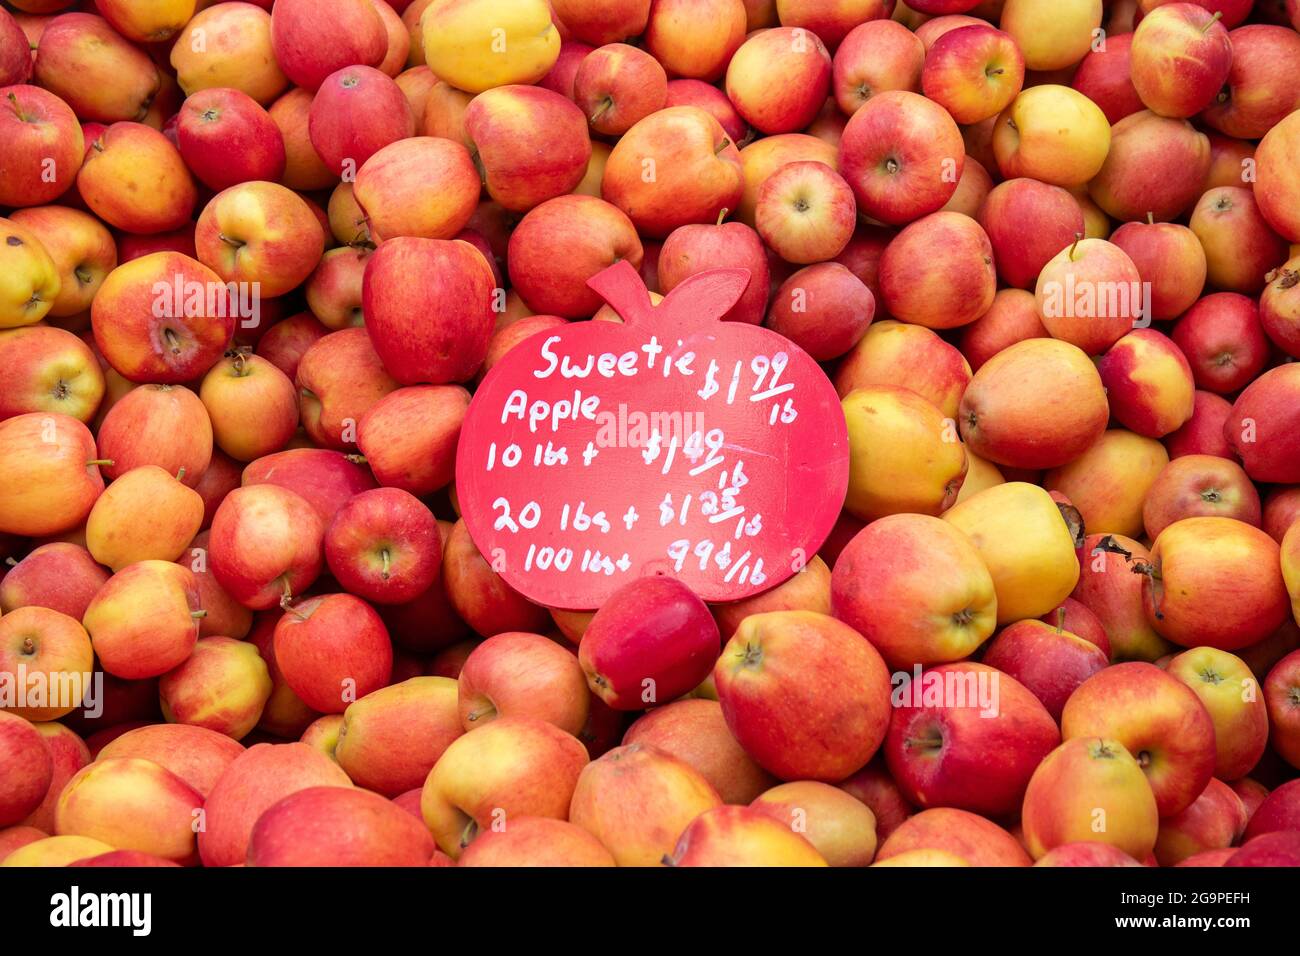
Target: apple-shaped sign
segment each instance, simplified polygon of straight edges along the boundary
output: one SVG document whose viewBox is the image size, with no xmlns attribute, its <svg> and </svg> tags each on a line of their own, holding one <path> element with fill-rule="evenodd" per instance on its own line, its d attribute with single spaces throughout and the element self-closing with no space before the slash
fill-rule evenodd
<svg viewBox="0 0 1300 956">
<path fill-rule="evenodd" d="M 596 609 L 614 591 L 639 575 L 674 575 L 707 601 L 733 601 L 769 589 L 801 570 L 830 532 L 842 506 L 848 483 L 848 435 L 837 394 L 817 362 L 790 341 L 763 327 L 720 321 L 748 285 L 747 269 L 714 269 L 684 280 L 656 307 L 633 266 L 621 261 L 588 281 L 623 318 L 623 322 L 587 321 L 538 332 L 514 348 L 487 373 L 470 404 L 457 451 L 456 486 L 462 513 L 477 548 L 512 587 L 540 605 L 570 609 Z"/>
</svg>

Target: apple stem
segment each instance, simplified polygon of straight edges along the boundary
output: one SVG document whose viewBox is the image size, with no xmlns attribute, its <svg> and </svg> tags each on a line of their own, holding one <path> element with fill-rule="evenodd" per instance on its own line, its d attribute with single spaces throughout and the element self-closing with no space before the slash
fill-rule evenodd
<svg viewBox="0 0 1300 956">
<path fill-rule="evenodd" d="M 16 559 L 11 556 L 5 558 L 5 564 L 11 567 L 16 567 L 18 563 Z"/>
<path fill-rule="evenodd" d="M 11 92 L 6 96 L 15 114 L 19 119 L 21 121 L 26 122 L 27 120 L 22 111 L 16 95 L 15 93 Z"/>
<path fill-rule="evenodd" d="M 469 846 L 477 834 L 477 821 L 471 818 L 461 833 L 460 842 L 461 849 Z"/>
<path fill-rule="evenodd" d="M 1064 605 L 1057 608 L 1057 620 L 1056 631 L 1059 636 L 1064 631 L 1064 627 L 1066 615 L 1066 609 Z"/>
<path fill-rule="evenodd" d="M 614 106 L 612 97 L 606 96 L 590 117 L 590 122 L 594 124 L 610 109 Z"/>
<path fill-rule="evenodd" d="M 496 713 L 496 709 L 489 705 L 487 708 L 481 711 L 473 711 L 467 714 L 467 719 L 472 722 Z"/>
<path fill-rule="evenodd" d="M 300 620 L 305 621 L 309 618 L 290 605 L 293 599 L 289 580 L 287 575 L 282 577 L 283 590 L 281 598 L 279 603 L 281 608 L 284 612 L 292 614 Z"/>
<path fill-rule="evenodd" d="M 223 233 L 219 233 L 219 239 L 223 242 L 237 249 L 242 248 L 246 243 L 230 238 Z"/>
<path fill-rule="evenodd" d="M 87 467 L 94 466 L 114 466 L 115 461 L 111 459 L 94 459 L 87 462 Z"/>
<path fill-rule="evenodd" d="M 731 145 L 731 139 L 725 136 L 721 142 L 715 150 L 715 155 L 720 155 L 727 147 Z"/>
<path fill-rule="evenodd" d="M 1147 575 L 1151 583 L 1152 590 L 1151 594 L 1153 611 L 1157 620 L 1163 620 L 1164 616 L 1161 607 L 1160 590 L 1155 586 L 1163 581 L 1158 568 L 1148 562 L 1140 561 L 1133 563 L 1132 572 Z"/>
<path fill-rule="evenodd" d="M 368 460 L 364 455 L 358 454 L 348 454 L 344 456 L 348 461 L 358 465 L 364 465 L 368 464 Z"/>
<path fill-rule="evenodd" d="M 382 567 L 381 575 L 384 580 L 388 580 L 390 576 L 390 552 L 387 548 L 381 549 Z"/>
<path fill-rule="evenodd" d="M 725 219 L 730 210 L 726 207 L 720 208 L 720 210 L 714 225 L 721 225 Z"/>
<path fill-rule="evenodd" d="M 179 340 L 173 330 L 169 329 L 165 329 L 163 334 L 165 339 L 173 354 L 180 354 Z"/>
<path fill-rule="evenodd" d="M 1152 225 L 1154 224 L 1154 216 L 1152 211 L 1148 211 L 1146 215 L 1147 224 Z"/>
<path fill-rule="evenodd" d="M 1222 11 L 1215 11 L 1210 20 L 1202 27 L 1200 31 L 1202 35 L 1206 34 L 1215 23 L 1222 18 Z"/>
<path fill-rule="evenodd" d="M 1069 257 L 1071 261 L 1074 261 L 1078 244 L 1084 237 L 1084 233 L 1075 233 L 1075 240 L 1070 248 Z"/>
<path fill-rule="evenodd" d="M 182 465 L 178 470 L 178 471 L 175 477 L 175 481 L 182 482 L 184 477 L 186 473 L 186 468 Z"/>
<path fill-rule="evenodd" d="M 196 620 L 201 619 L 206 617 L 208 613 L 206 609 L 202 609 L 191 612 L 191 618 Z"/>
</svg>

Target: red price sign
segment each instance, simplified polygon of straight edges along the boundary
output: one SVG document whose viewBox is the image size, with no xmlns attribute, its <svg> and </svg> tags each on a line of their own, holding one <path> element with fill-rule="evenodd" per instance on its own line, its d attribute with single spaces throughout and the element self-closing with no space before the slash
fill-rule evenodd
<svg viewBox="0 0 1300 956">
<path fill-rule="evenodd" d="M 847 433 L 837 394 L 817 362 L 788 340 L 764 327 L 720 321 L 749 283 L 747 270 L 712 270 L 683 281 L 655 308 L 634 267 L 623 261 L 595 276 L 589 284 L 619 312 L 625 323 L 589 321 L 540 332 L 518 345 L 493 367 L 474 395 L 461 435 L 457 458 L 457 490 L 463 515 L 475 544 L 512 587 L 539 604 L 570 609 L 595 609 L 617 588 L 640 575 L 665 574 L 677 577 L 707 601 L 733 601 L 769 589 L 796 573 L 819 547 L 839 515 L 849 479 Z"/>
</svg>

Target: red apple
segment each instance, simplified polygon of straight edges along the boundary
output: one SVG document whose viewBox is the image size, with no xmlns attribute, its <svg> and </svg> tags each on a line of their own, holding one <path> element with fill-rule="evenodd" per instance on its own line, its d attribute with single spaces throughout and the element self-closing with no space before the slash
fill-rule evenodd
<svg viewBox="0 0 1300 956">
<path fill-rule="evenodd" d="M 1020 91 L 1024 80 L 1024 59 L 1015 41 L 1007 34 L 988 25 L 963 26 L 945 33 L 931 45 L 927 52 L 922 77 L 922 87 L 926 96 L 942 105 L 960 125 L 974 124 L 999 114 Z"/>
<path fill-rule="evenodd" d="M 880 848 L 876 856 L 876 864 L 917 851 L 940 851 L 969 865 L 978 866 L 1029 866 L 1031 862 L 1023 847 L 1010 833 L 982 816 L 955 808 L 933 808 L 917 813 L 900 824 Z"/>
<path fill-rule="evenodd" d="M 745 4 L 739 0 L 656 0 L 650 5 L 644 36 L 645 47 L 664 67 L 670 75 L 694 78 L 712 82 L 718 79 L 745 38 L 747 19 Z"/>
<path fill-rule="evenodd" d="M 374 67 L 357 64 L 345 66 L 324 78 L 312 102 L 309 115 L 309 134 L 313 148 L 331 171 L 347 180 L 355 180 L 357 171 L 368 159 L 385 146 L 416 134 L 416 122 L 405 95 L 392 78 Z"/>
<path fill-rule="evenodd" d="M 285 0 L 272 8 L 271 35 L 276 60 L 293 83 L 313 92 L 336 70 L 356 64 L 375 67 L 383 62 L 388 46 L 388 37 L 383 21 L 373 5 L 366 0 Z"/>
<path fill-rule="evenodd" d="M 0 91 L 0 99 L 4 99 L 4 109 L 0 113 L 0 125 L 6 145 L 5 154 L 0 163 L 0 206 L 37 206 L 53 201 L 66 192 L 74 181 L 85 154 L 84 136 L 71 107 L 56 95 L 34 86 L 6 84 Z"/>
<path fill-rule="evenodd" d="M 1131 50 L 1131 71 L 1134 87 L 1148 108 L 1164 116 L 1177 117 L 1192 116 L 1213 102 L 1229 76 L 1233 53 L 1228 31 L 1218 21 L 1220 17 L 1193 3 L 1171 3 L 1161 5 L 1144 16 L 1134 32 Z"/>
<path fill-rule="evenodd" d="M 1201 195 L 1211 162 L 1209 139 L 1184 120 L 1165 117 L 1145 110 L 1122 118 L 1111 129 L 1111 145 L 1104 164 L 1088 186 L 1088 195 L 1110 217 L 1128 221 L 1144 220 L 1149 217 L 1162 222 L 1177 218 Z"/>
<path fill-rule="evenodd" d="M 351 594 L 328 594 L 303 600 L 289 606 L 275 629 L 274 648 L 276 662 L 288 684 L 306 704 L 321 713 L 343 713 L 351 703 L 388 684 L 392 668 L 392 647 L 387 631 L 377 613 L 365 602 Z"/>
<path fill-rule="evenodd" d="M 43 87 L 66 102 L 84 120 L 108 123 L 143 120 L 161 84 L 161 73 L 146 53 L 123 36 L 105 19 L 85 13 L 65 13 L 49 21 L 40 37 L 39 52 L 34 69 L 34 78 Z"/>
<path fill-rule="evenodd" d="M 1113 125 L 1125 117 L 1146 108 L 1132 83 L 1130 66 L 1132 33 L 1106 36 L 1104 44 L 1090 50 L 1076 68 L 1070 86 L 1086 96 L 1102 109 L 1108 122 Z"/>
<path fill-rule="evenodd" d="M 1195 386 L 1190 365 L 1177 344 L 1165 335 L 1152 329 L 1138 328 L 1124 336 L 1111 346 L 1098 361 L 1098 370 L 1106 388 L 1112 416 L 1119 422 L 1138 434 L 1159 439 L 1182 426 L 1193 414 Z"/>
<path fill-rule="evenodd" d="M 1060 627 L 1038 620 L 1022 620 L 1007 627 L 990 643 L 982 658 L 984 663 L 1009 675 L 1033 693 L 1053 719 L 1059 720 L 1067 699 L 1079 685 L 1108 665 L 1108 657 L 1100 648 L 1076 634 L 1067 619 Z"/>
<path fill-rule="evenodd" d="M 355 495 L 377 487 L 365 465 L 337 451 L 313 448 L 295 448 L 258 458 L 244 469 L 241 482 L 247 486 L 266 484 L 275 485 L 300 495 L 319 515 L 323 527 L 327 526 L 341 507 Z"/>
<path fill-rule="evenodd" d="M 1252 189 L 1239 186 L 1224 186 L 1210 189 L 1203 194 L 1192 212 L 1189 225 L 1203 246 L 1207 258 L 1209 282 L 1218 288 L 1253 295 L 1259 293 L 1275 270 L 1289 258 L 1288 244 L 1273 231 L 1259 211 Z"/>
<path fill-rule="evenodd" d="M 1046 263 L 1084 231 L 1084 220 L 1078 204 L 1066 190 L 1033 179 L 1017 178 L 1005 181 L 992 189 L 979 209 L 977 219 L 987 234 L 1000 278 L 1010 285 L 1025 289 L 1032 287 Z M 1031 221 L 1035 224 L 1033 229 L 1025 229 L 1025 223 Z"/>
<path fill-rule="evenodd" d="M 299 364 L 296 383 L 300 394 L 300 418 L 307 433 L 316 444 L 339 450 L 350 450 L 356 446 L 358 422 L 377 401 L 396 389 L 399 383 L 390 375 L 372 343 L 372 338 L 367 328 L 348 328 L 328 335 L 316 342 L 303 356 Z"/>
<path fill-rule="evenodd" d="M 1300 356 L 1300 295 L 1292 291 L 1300 281 L 1300 257 L 1295 257 L 1265 275 L 1266 285 L 1260 298 L 1259 309 L 1260 322 L 1269 339 L 1283 351 L 1292 357 Z"/>
<path fill-rule="evenodd" d="M 1171 223 L 1127 222 L 1110 235 L 1110 241 L 1126 253 L 1133 262 L 1142 281 L 1150 284 L 1150 311 L 1152 319 L 1165 320 L 1176 318 L 1195 304 L 1201 294 L 1207 274 L 1206 253 L 1195 233 L 1183 225 Z"/>
<path fill-rule="evenodd" d="M 1039 276 L 1035 291 L 1040 317 L 1051 336 L 1077 346 L 1089 355 L 1096 355 L 1108 349 L 1132 328 L 1144 328 L 1140 323 L 1147 315 L 1147 302 L 1140 276 L 1134 263 L 1121 248 L 1103 239 L 1078 239 L 1047 262 Z"/>
<path fill-rule="evenodd" d="M 830 88 L 832 69 L 831 57 L 818 34 L 793 26 L 783 26 L 755 33 L 748 37 L 731 58 L 727 70 L 725 87 L 727 95 L 743 119 L 764 134 L 795 133 L 808 126 L 826 101 Z"/>
<path fill-rule="evenodd" d="M 875 300 L 870 290 L 844 266 L 837 262 L 822 262 L 794 272 L 776 291 L 767 322 L 768 327 L 788 338 L 821 363 L 835 359 L 847 353 L 862 339 L 875 314 Z"/>
<path fill-rule="evenodd" d="M 215 88 L 198 91 L 185 100 L 177 127 L 178 146 L 186 164 L 205 185 L 216 191 L 250 180 L 278 181 L 285 169 L 285 147 L 279 128 L 260 104 L 240 90 Z"/>
<path fill-rule="evenodd" d="M 160 676 L 180 664 L 191 654 L 198 638 L 199 620 L 202 616 L 197 582 L 188 568 L 166 561 L 148 560 L 130 565 L 113 575 L 90 602 L 83 619 L 97 659 L 106 672 L 130 680 Z"/>
<path fill-rule="evenodd" d="M 992 305 L 996 290 L 997 278 L 990 239 L 979 224 L 968 216 L 953 212 L 936 212 L 909 224 L 887 246 L 880 260 L 880 282 L 885 310 L 900 320 L 936 329 L 954 328 L 975 321 Z"/>
<path fill-rule="evenodd" d="M 590 53 L 581 60 L 573 80 L 573 100 L 586 116 L 593 131 L 605 135 L 619 136 L 640 120 L 667 105 L 668 81 L 663 67 L 649 53 L 623 43 L 609 43 Z"/>
<path fill-rule="evenodd" d="M 832 259 L 842 251 L 852 236 L 856 222 L 856 209 L 852 191 L 842 177 L 830 166 L 816 162 L 795 162 L 784 166 L 767 178 L 759 190 L 755 211 L 755 227 L 770 248 L 787 263 L 804 264 Z"/>
<path fill-rule="evenodd" d="M 305 499 L 288 489 L 272 484 L 254 484 L 231 491 L 218 509 L 212 524 L 209 555 L 213 574 L 226 592 L 246 606 L 258 610 L 283 605 L 314 582 L 321 569 L 324 525 L 316 510 Z"/>
<path fill-rule="evenodd" d="M 1190 454 L 1207 454 L 1236 461 L 1236 455 L 1224 437 L 1224 425 L 1231 412 L 1231 404 L 1213 392 L 1198 390 L 1195 394 L 1192 417 L 1178 430 L 1165 437 L 1164 442 L 1171 459 Z"/>
<path fill-rule="evenodd" d="M 745 291 L 735 305 L 722 317 L 723 321 L 735 321 L 756 324 L 761 323 L 767 310 L 770 281 L 768 262 L 763 244 L 754 229 L 740 222 L 723 222 L 715 225 L 699 224 L 681 226 L 670 234 L 664 242 L 658 260 L 659 289 L 665 295 L 687 278 L 707 269 L 722 268 L 744 268 L 750 271 L 751 277 Z"/>
<path fill-rule="evenodd" d="M 1300 708 L 1297 704 L 1297 699 L 1300 695 L 1300 651 L 1293 651 L 1285 656 L 1270 669 L 1264 682 L 1264 698 L 1267 705 L 1273 748 L 1292 767 L 1300 767 Z"/>
<path fill-rule="evenodd" d="M 1289 484 L 1300 483 L 1300 365 L 1291 363 L 1269 370 L 1252 382 L 1238 397 L 1224 426 L 1223 436 L 1240 458 L 1247 473 L 1256 481 Z"/>
<path fill-rule="evenodd" d="M 328 866 L 425 867 L 434 851 L 434 841 L 424 826 L 383 797 L 353 787 L 319 786 L 298 790 L 273 804 L 259 816 L 250 834 L 247 860 L 249 866 Z"/>
<path fill-rule="evenodd" d="M 1043 326 L 1033 294 L 1023 289 L 1005 288 L 998 291 L 990 308 L 974 322 L 962 327 L 959 339 L 960 350 L 972 369 L 978 369 L 994 356 L 1010 345 L 1031 338 L 1049 338 L 1048 332 Z"/>
<path fill-rule="evenodd" d="M 186 227 L 198 199 L 196 187 L 180 153 L 168 138 L 150 127 L 135 122 L 118 122 L 108 127 L 87 144 L 85 159 L 77 175 L 77 189 L 91 211 L 109 225 L 127 232 L 146 234 L 166 232 Z"/>
<path fill-rule="evenodd" d="M 1166 527 L 1183 518 L 1202 516 L 1218 516 L 1232 518 L 1259 527 L 1261 520 L 1261 510 L 1258 492 L 1246 474 L 1235 462 L 1212 455 L 1188 455 L 1170 462 L 1162 471 L 1148 491 L 1143 507 L 1143 518 L 1148 537 L 1155 540 Z"/>
<path fill-rule="evenodd" d="M 480 178 L 466 147 L 458 142 L 433 136 L 418 136 L 399 140 L 381 149 L 369 158 L 356 173 L 353 196 L 367 219 L 371 237 L 391 238 L 401 236 L 450 239 L 465 228 L 474 212 L 481 190 Z"/>
<path fill-rule="evenodd" d="M 891 90 L 920 92 L 926 49 L 919 37 L 904 25 L 890 19 L 878 19 L 859 24 L 848 33 L 834 54 L 832 78 L 832 94 L 841 111 L 851 116 L 873 96 Z"/>
</svg>

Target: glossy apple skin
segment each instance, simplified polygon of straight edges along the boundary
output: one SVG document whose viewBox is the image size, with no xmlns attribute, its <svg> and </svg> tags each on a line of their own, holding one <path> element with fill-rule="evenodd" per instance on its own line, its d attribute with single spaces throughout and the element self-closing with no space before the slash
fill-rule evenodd
<svg viewBox="0 0 1300 956">
<path fill-rule="evenodd" d="M 54 770 L 52 757 L 36 728 L 22 717 L 6 712 L 0 712 L 0 749 L 7 772 L 0 788 L 0 827 L 8 827 L 19 823 L 40 806 L 51 784 Z"/>
<path fill-rule="evenodd" d="M 164 135 L 147 126 L 132 122 L 118 122 L 106 128 L 89 143 L 77 180 L 78 191 L 92 212 L 111 226 L 130 233 L 153 234 L 184 228 L 189 222 L 198 198 L 196 186 L 179 152 Z"/>
<path fill-rule="evenodd" d="M 474 649 L 465 661 L 458 679 L 460 720 L 466 732 L 502 716 L 527 716 L 547 721 L 578 737 L 588 721 L 590 697 L 585 676 L 575 654 L 559 643 L 537 634 L 509 632 L 492 636 Z"/>
<path fill-rule="evenodd" d="M 1214 724 L 1200 699 L 1184 684 L 1149 663 L 1132 662 L 1114 665 L 1089 679 L 1069 698 L 1061 718 L 1062 734 L 1067 740 L 1094 738 L 1099 735 L 1120 742 L 1130 754 L 1137 754 L 1151 787 L 1162 818 L 1175 815 L 1188 807 L 1204 789 L 1215 768 Z"/>
<path fill-rule="evenodd" d="M 881 745 L 889 725 L 888 672 L 878 652 L 852 628 L 832 618 L 811 612 L 791 611 L 754 615 L 747 619 L 728 643 L 713 672 L 726 723 L 739 742 L 763 767 L 782 779 L 840 780 L 862 766 Z"/>
<path fill-rule="evenodd" d="M 217 511 L 212 524 L 209 555 L 213 574 L 221 585 L 232 597 L 254 610 L 262 610 L 276 606 L 285 598 L 302 592 L 313 583 L 321 570 L 324 527 L 319 515 L 305 499 L 285 488 L 270 484 L 247 485 L 229 493 Z"/>
<path fill-rule="evenodd" d="M 1111 132 L 1105 115 L 1098 106 L 1082 94 L 1070 88 L 1053 84 L 1025 88 L 1003 111 L 993 125 L 992 148 L 997 166 L 1005 177 L 1027 177 L 1063 187 L 1078 187 L 1091 180 L 1101 169 L 1109 151 Z"/>
<path fill-rule="evenodd" d="M 902 90 L 919 93 L 926 50 L 924 44 L 916 34 L 901 24 L 889 19 L 867 21 L 855 26 L 846 36 L 834 53 L 831 92 L 841 110 L 850 117 L 875 94 L 891 90 Z"/>
<path fill-rule="evenodd" d="M 1109 664 L 1108 658 L 1101 649 L 1068 630 L 1058 630 L 1055 626 L 1036 620 L 1022 620 L 1007 627 L 990 643 L 982 658 L 984 663 L 1009 675 L 1033 693 L 1053 719 L 1059 720 L 1067 699 L 1080 684 Z"/>
<path fill-rule="evenodd" d="M 441 540 L 435 517 L 416 497 L 400 489 L 382 488 L 363 492 L 353 497 L 337 512 L 326 530 L 324 541 L 325 556 L 333 577 L 349 592 L 372 602 L 398 604 L 413 600 L 434 584 L 440 575 L 441 559 Z"/>
<path fill-rule="evenodd" d="M 449 745 L 463 733 L 457 709 L 457 685 L 446 677 L 429 676 L 412 678 L 374 691 L 350 705 L 344 712 L 335 753 L 335 758 L 357 785 L 391 797 L 421 786 L 436 762 Z"/>
<path fill-rule="evenodd" d="M 349 594 L 331 594 L 320 597 L 310 597 L 291 606 L 276 626 L 274 644 L 276 662 L 289 685 L 307 705 L 322 713 L 344 713 L 349 704 L 386 685 L 391 677 L 393 658 L 391 640 L 377 612 L 361 599 Z"/>
<path fill-rule="evenodd" d="M 1155 540 L 1164 528 L 1186 517 L 1215 516 L 1230 517 L 1259 528 L 1261 521 L 1261 509 L 1258 491 L 1243 470 L 1232 461 L 1209 455 L 1188 455 L 1171 462 L 1165 467 L 1148 491 L 1143 507 L 1143 518 L 1148 538 Z"/>
<path fill-rule="evenodd" d="M 205 728 L 182 724 L 149 724 L 127 731 L 104 745 L 99 751 L 98 757 L 133 757 L 152 761 L 167 769 L 190 785 L 206 800 L 216 782 L 229 764 L 244 752 L 244 747 L 226 735 Z"/>
<path fill-rule="evenodd" d="M 1172 460 L 1190 454 L 1206 454 L 1236 461 L 1236 455 L 1224 437 L 1224 426 L 1231 413 L 1232 405 L 1214 392 L 1199 390 L 1194 395 L 1193 416 L 1178 430 L 1165 437 L 1164 442 Z"/>
<path fill-rule="evenodd" d="M 1256 691 L 1257 679 L 1243 660 L 1225 651 L 1202 647 L 1182 652 L 1168 662 L 1167 672 L 1190 687 L 1203 703 L 1216 728 L 1216 750 L 1215 777 L 1234 782 L 1253 769 L 1266 749 L 1269 735 L 1269 722 L 1266 703 L 1267 686 L 1263 698 Z"/>
<path fill-rule="evenodd" d="M 250 835 L 247 861 L 249 866 L 364 866 L 407 867 L 426 866 L 434 853 L 434 840 L 422 823 L 379 795 L 351 787 L 312 787 L 297 791 L 272 805 L 258 819 Z"/>
<path fill-rule="evenodd" d="M 94 440 L 86 426 L 76 419 L 56 413 L 34 412 L 0 421 L 0 471 L 8 477 L 0 491 L 0 532 L 25 536 L 43 536 L 63 533 L 81 525 L 105 487 L 100 473 Z"/>
<path fill-rule="evenodd" d="M 829 865 L 807 839 L 753 807 L 722 806 L 698 815 L 683 832 L 672 854 L 664 863 L 675 867 L 766 866 L 803 867 L 823 867 Z"/>
<path fill-rule="evenodd" d="M 383 60 L 388 47 L 387 33 L 383 21 L 373 6 L 365 0 L 344 0 L 336 4 L 323 0 L 287 0 L 274 6 L 271 15 L 271 37 L 276 61 L 294 83 L 310 91 L 316 91 L 334 71 L 356 63 L 376 68 Z"/>
<path fill-rule="evenodd" d="M 303 498 L 316 512 L 325 528 L 340 508 L 355 495 L 376 488 L 375 480 L 364 466 L 338 451 L 315 448 L 294 448 L 256 459 L 244 468 L 241 481 L 244 486 L 270 484 L 289 490 Z"/>
<path fill-rule="evenodd" d="M 928 666 L 966 658 L 993 633 L 996 620 L 996 600 L 993 581 L 977 550 L 965 534 L 939 519 L 924 515 L 898 514 L 872 522 L 849 542 L 836 561 L 831 584 L 832 613 L 866 637 L 893 668 L 906 670 L 917 664 Z"/>
<path fill-rule="evenodd" d="M 1028 178 L 1013 178 L 994 186 L 979 208 L 977 219 L 989 238 L 998 273 L 1007 284 L 1024 289 L 1032 288 L 1046 263 L 1084 231 L 1083 215 L 1076 201 L 1065 189 Z M 1036 228 L 1027 231 L 1022 225 L 1031 218 Z"/>
<path fill-rule="evenodd" d="M 1120 119 L 1111 129 L 1111 146 L 1104 163 L 1088 187 L 1089 195 L 1110 217 L 1127 221 L 1145 221 L 1149 213 L 1156 221 L 1173 220 L 1194 204 L 1201 193 L 1212 162 L 1209 138 L 1185 121 L 1162 116 L 1143 110 Z"/>
<path fill-rule="evenodd" d="M 760 188 L 755 208 L 755 227 L 771 250 L 783 260 L 791 264 L 804 265 L 833 258 L 841 252 L 851 238 L 856 224 L 856 212 L 852 191 L 842 177 L 828 165 L 815 162 L 798 162 L 788 164 L 769 176 Z"/>
<path fill-rule="evenodd" d="M 1164 4 L 1144 16 L 1134 32 L 1131 50 L 1131 71 L 1134 87 L 1148 108 L 1164 116 L 1179 117 L 1192 116 L 1211 104 L 1229 77 L 1233 53 L 1228 31 L 1203 7 L 1191 3 Z"/>
<path fill-rule="evenodd" d="M 942 339 L 933 330 L 892 320 L 874 321 L 857 343 L 838 363 L 833 380 L 841 399 L 856 388 L 878 385 L 889 385 L 909 388 L 926 398 L 949 418 L 956 418 L 959 401 L 971 379 L 970 365 L 959 350 Z"/>
<path fill-rule="evenodd" d="M 1257 302 L 1248 296 L 1233 292 L 1218 292 L 1200 298 L 1182 316 L 1173 328 L 1172 337 L 1189 361 L 1197 387 L 1223 395 L 1237 392 L 1254 380 L 1267 364 L 1269 356 L 1269 344 L 1262 327 Z"/>
<path fill-rule="evenodd" d="M 97 562 L 116 571 L 134 562 L 153 559 L 175 561 L 201 528 L 204 511 L 203 498 L 172 475 L 153 465 L 134 469 L 114 481 L 97 500 L 87 519 L 86 528 L 87 547 Z"/>
<path fill-rule="evenodd" d="M 326 77 L 316 94 L 309 113 L 308 128 L 312 146 L 332 173 L 352 179 L 364 162 L 385 146 L 416 134 L 416 121 L 405 95 L 393 80 L 379 69 L 358 64 L 344 67 Z"/>
<path fill-rule="evenodd" d="M 178 147 L 187 165 L 208 188 L 218 191 L 241 182 L 253 180 L 277 181 L 283 175 L 286 160 L 283 136 L 271 116 L 249 94 L 233 89 L 200 90 L 185 100 L 177 127 Z"/>
<path fill-rule="evenodd" d="M 1185 226 L 1169 223 L 1127 222 L 1111 233 L 1110 240 L 1128 255 L 1136 267 L 1143 282 L 1151 284 L 1150 299 L 1151 318 L 1158 320 L 1173 319 L 1193 307 L 1201 295 L 1207 275 L 1206 254 L 1195 233 Z"/>
<path fill-rule="evenodd" d="M 1103 111 L 1109 123 L 1114 124 L 1126 116 L 1146 108 L 1131 81 L 1130 66 L 1132 33 L 1108 36 L 1104 49 L 1090 50 L 1076 69 L 1070 85 L 1096 103 Z"/>
<path fill-rule="evenodd" d="M 900 320 L 937 329 L 957 327 L 974 321 L 992 305 L 997 283 L 991 243 L 983 228 L 970 217 L 954 212 L 940 211 L 908 224 L 889 244 L 880 259 L 879 278 L 885 310 Z M 945 250 L 942 258 L 938 256 L 938 249 Z"/>
<path fill-rule="evenodd" d="M 92 303 L 106 277 L 118 264 L 118 254 L 115 242 L 109 230 L 93 216 L 80 210 L 62 206 L 43 206 L 16 210 L 9 219 L 35 234 L 53 261 L 60 275 L 61 290 L 51 305 L 48 316 L 55 318 L 73 317 L 84 313 Z"/>
<path fill-rule="evenodd" d="M 1145 859 L 1155 846 L 1159 824 L 1156 800 L 1138 762 L 1119 741 L 1085 736 L 1068 739 L 1042 762 L 1028 784 L 1021 819 L 1029 852 L 1038 860 L 1057 847 L 1078 842 L 1106 843 L 1136 859 Z M 1094 825 L 1099 809 L 1105 814 L 1105 828 L 1099 832 Z"/>
<path fill-rule="evenodd" d="M 1031 859 L 1016 838 L 995 823 L 977 814 L 954 808 L 931 808 L 917 813 L 901 823 L 879 849 L 876 858 L 877 863 L 917 851 L 943 851 L 973 866 L 1030 866 Z"/>
<path fill-rule="evenodd" d="M 578 656 L 592 692 L 618 710 L 642 710 L 649 704 L 671 700 L 696 687 L 712 671 L 720 646 L 718 627 L 706 605 L 688 588 L 672 578 L 647 577 L 627 584 L 603 603 L 584 633 Z"/>
<path fill-rule="evenodd" d="M 1274 750 L 1293 767 L 1300 766 L 1300 710 L 1295 703 L 1300 690 L 1300 652 L 1293 651 L 1285 656 L 1270 669 L 1264 682 L 1264 696 L 1267 706 Z"/>
<path fill-rule="evenodd" d="M 922 77 L 922 86 L 927 97 L 943 105 L 959 124 L 970 125 L 998 115 L 1020 91 L 1024 80 L 1024 59 L 1014 40 L 1008 35 L 989 26 L 973 25 L 948 31 L 933 43 L 928 52 Z"/>
<path fill-rule="evenodd" d="M 357 423 L 378 400 L 399 387 L 399 383 L 389 374 L 377 352 L 367 329 L 353 327 L 330 333 L 310 347 L 299 363 L 296 381 L 299 391 L 300 419 L 308 435 L 316 445 L 340 451 L 355 450 Z"/>
</svg>

